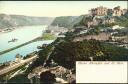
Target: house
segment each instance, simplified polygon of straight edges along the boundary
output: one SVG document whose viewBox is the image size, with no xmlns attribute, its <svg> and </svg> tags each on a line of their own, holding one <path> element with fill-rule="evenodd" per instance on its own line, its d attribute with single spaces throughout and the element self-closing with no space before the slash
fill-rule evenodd
<svg viewBox="0 0 128 84">
<path fill-rule="evenodd" d="M 95 8 L 94 8 L 90 10 L 90 14 L 93 16 L 103 16 L 107 15 L 107 8 L 102 6 L 99 7 Z"/>
<path fill-rule="evenodd" d="M 22 56 L 19 54 L 17 54 L 15 60 L 16 63 L 18 63 L 22 61 Z"/>
<path fill-rule="evenodd" d="M 2 32 L 2 29 L 0 29 L 0 32 Z"/>
<path fill-rule="evenodd" d="M 109 9 L 105 7 L 101 6 L 100 7 L 94 8 L 90 10 L 89 11 L 90 15 L 93 16 L 107 16 L 105 15 L 114 16 L 120 16 L 126 14 L 128 10 L 126 9 L 121 9 L 121 7 L 119 6 L 112 8 L 114 9 Z"/>
<path fill-rule="evenodd" d="M 49 33 L 53 33 L 55 31 L 51 30 L 47 30 L 44 32 Z"/>
<path fill-rule="evenodd" d="M 114 25 L 112 28 L 113 30 L 117 29 L 121 29 L 126 27 L 122 27 L 118 25 Z"/>
<path fill-rule="evenodd" d="M 126 36 L 112 36 L 112 41 L 115 41 L 126 42 L 128 41 Z"/>
<path fill-rule="evenodd" d="M 111 28 L 114 30 L 119 28 L 119 25 L 115 25 Z"/>
<path fill-rule="evenodd" d="M 84 30 L 79 33 L 82 34 L 89 32 L 88 31 L 88 30 Z"/>
<path fill-rule="evenodd" d="M 118 6 L 114 8 L 113 11 L 113 16 L 120 16 L 126 14 L 128 10 L 126 9 L 121 9 L 120 6 Z"/>
<path fill-rule="evenodd" d="M 113 16 L 120 16 L 124 13 L 123 12 L 120 7 L 121 6 L 118 6 L 114 8 L 113 11 Z"/>
<path fill-rule="evenodd" d="M 110 19 L 110 17 L 108 18 L 103 19 L 102 23 L 105 24 L 110 24 L 115 22 L 114 18 L 111 17 Z"/>
<path fill-rule="evenodd" d="M 127 9 L 123 9 L 123 13 L 122 11 L 123 15 L 127 13 L 128 11 Z"/>
</svg>

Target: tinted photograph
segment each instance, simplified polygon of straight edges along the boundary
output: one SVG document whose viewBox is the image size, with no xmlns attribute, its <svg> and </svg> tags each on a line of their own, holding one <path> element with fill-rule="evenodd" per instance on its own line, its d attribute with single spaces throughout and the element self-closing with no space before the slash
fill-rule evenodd
<svg viewBox="0 0 128 84">
<path fill-rule="evenodd" d="M 127 1 L 0 1 L 0 84 L 11 84 L 9 83 L 23 84 L 27 83 L 32 84 L 51 84 L 72 83 L 72 84 L 76 83 L 76 61 L 128 61 L 128 16 Z"/>
</svg>

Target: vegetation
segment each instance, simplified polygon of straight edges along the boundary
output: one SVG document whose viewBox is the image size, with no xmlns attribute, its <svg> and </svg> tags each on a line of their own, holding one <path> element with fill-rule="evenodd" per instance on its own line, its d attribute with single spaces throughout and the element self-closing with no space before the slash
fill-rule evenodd
<svg viewBox="0 0 128 84">
<path fill-rule="evenodd" d="M 56 47 L 52 57 L 55 61 L 56 62 L 60 65 L 65 66 L 67 68 L 71 68 L 75 66 L 75 62 L 78 61 L 90 61 L 90 57 L 93 57 L 93 60 L 96 61 L 103 61 L 107 60 L 111 61 L 115 61 L 128 60 L 127 54 L 128 56 L 128 50 L 124 48 L 115 46 L 116 45 L 108 44 L 98 41 L 94 40 L 83 40 L 85 41 L 77 42 L 62 42 L 58 45 Z"/>
<path fill-rule="evenodd" d="M 55 74 L 53 74 L 49 71 L 46 71 L 46 72 L 41 73 L 40 78 L 40 82 L 43 83 L 49 84 L 53 84 L 53 82 L 57 82 L 56 81 L 55 77 L 56 78 Z"/>
<path fill-rule="evenodd" d="M 112 44 L 99 41 L 95 40 L 86 40 L 78 42 L 74 42 L 70 39 L 74 39 L 73 38 L 71 35 L 73 34 L 69 35 L 70 33 L 69 32 L 65 38 L 58 38 L 51 44 L 39 51 L 39 58 L 37 58 L 37 59 L 33 64 L 30 70 L 36 66 L 36 67 L 42 65 L 43 65 L 45 59 L 46 59 L 50 52 L 52 52 L 51 56 L 50 54 L 50 59 L 52 59 L 58 64 L 65 67 L 70 69 L 73 68 L 74 68 L 76 60 L 77 61 L 89 61 L 91 60 L 90 57 L 93 57 L 93 60 L 96 61 L 106 61 L 104 60 L 113 61 L 117 61 L 128 60 L 128 56 L 127 58 L 128 53 L 128 49 L 126 49 L 122 47 L 117 47 L 117 46 Z M 52 48 L 54 45 L 55 47 L 55 48 L 53 51 Z"/>
<path fill-rule="evenodd" d="M 69 16 L 57 17 L 55 18 L 51 25 L 55 26 L 59 25 L 57 26 L 68 28 L 73 28 L 74 24 L 78 23 L 83 17 L 83 15 L 79 16 Z"/>
<path fill-rule="evenodd" d="M 51 51 L 52 53 L 52 49 L 53 45 L 51 44 L 46 47 L 40 50 L 38 55 L 39 57 L 34 61 L 33 62 L 28 68 L 25 73 L 27 73 L 31 72 L 34 68 L 44 64 L 44 62 L 49 54 Z"/>
<path fill-rule="evenodd" d="M 45 59 L 46 59 L 50 52 L 51 54 L 49 60 L 53 59 L 57 64 L 65 67 L 70 69 L 75 68 L 75 62 L 78 61 L 88 61 L 92 60 L 89 58 L 92 57 L 94 61 L 106 61 L 104 60 L 113 61 L 127 61 L 128 59 L 128 49 L 122 48 L 124 47 L 119 47 L 115 45 L 108 43 L 103 42 L 95 40 L 86 40 L 78 42 L 74 42 L 72 41 L 76 34 L 75 32 L 68 32 L 64 35 L 67 37 L 62 38 L 58 38 L 51 44 L 47 45 L 47 46 L 42 48 L 38 53 L 39 58 L 32 63 L 28 68 L 26 72 L 27 73 L 31 71 L 36 67 L 44 64 Z M 114 25 L 114 24 L 107 24 L 105 25 L 100 25 L 95 27 L 95 28 L 88 32 L 88 34 L 98 34 L 100 29 L 100 28 L 104 27 L 108 27 Z M 53 51 L 53 47 L 54 45 L 55 49 Z"/>
<path fill-rule="evenodd" d="M 22 84 L 26 83 L 30 83 L 30 80 L 27 78 L 28 74 L 28 73 L 32 72 L 33 69 L 41 65 L 44 65 L 45 60 L 48 65 L 52 58 L 57 64 L 69 69 L 74 69 L 75 71 L 75 62 L 78 61 L 91 61 L 93 58 L 93 61 L 128 61 L 128 49 L 121 47 L 119 47 L 113 44 L 107 43 L 101 41 L 90 39 L 92 40 L 85 40 L 81 41 L 73 42 L 74 37 L 78 34 L 77 33 L 81 31 L 80 29 L 77 29 L 73 32 L 68 32 L 64 35 L 67 37 L 61 38 L 56 38 L 53 34 L 47 33 L 45 33 L 40 37 L 28 42 L 15 47 L 4 51 L 2 52 L 0 52 L 0 55 L 28 44 L 29 43 L 39 40 L 51 40 L 56 39 L 54 42 L 46 46 L 42 47 L 36 54 L 38 54 L 38 58 L 35 60 L 33 62 L 27 69 L 25 72 L 25 73 L 17 75 L 9 80 L 8 83 L 15 83 L 17 82 Z M 51 24 L 56 26 L 58 24 L 59 26 L 66 27 L 72 27 L 74 23 L 75 24 L 74 27 L 84 25 L 89 21 L 92 21 L 92 17 L 80 16 L 82 17 L 73 17 L 70 16 L 66 17 L 57 17 L 53 23 Z M 55 81 L 55 75 L 48 71 L 46 72 L 41 74 L 41 78 L 40 81 L 46 83 L 56 82 Z M 100 33 L 100 30 L 101 28 L 110 27 L 114 25 L 115 25 L 115 23 L 111 23 L 113 24 L 99 24 L 98 26 L 94 26 L 94 29 L 89 30 L 86 34 L 89 35 L 96 35 Z M 116 24 L 123 26 L 128 27 L 128 16 L 126 15 L 124 16 L 119 17 L 115 17 L 116 19 Z M 125 29 L 117 30 L 120 34 L 121 35 L 128 35 L 128 30 L 126 27 Z M 14 70 L 20 69 L 19 68 L 24 71 L 26 69 L 23 65 L 22 68 L 20 67 Z M 31 55 L 26 56 L 28 57 L 24 57 L 24 59 L 31 57 Z M 2 67 L 5 67 L 7 65 L 2 65 Z M 46 60 L 48 57 L 49 55 L 49 59 L 46 61 Z M 10 72 L 8 73 L 13 73 L 14 71 Z M 77 18 L 77 22 L 76 20 Z M 5 22 L 6 24 L 6 21 Z M 78 22 L 79 21 L 81 22 Z"/>
<path fill-rule="evenodd" d="M 124 15 L 119 17 L 115 17 L 116 21 L 117 24 L 124 27 L 128 27 L 128 13 L 127 13 Z"/>
<path fill-rule="evenodd" d="M 128 28 L 123 28 L 121 29 L 116 29 L 115 31 L 119 32 L 117 33 L 112 35 L 115 36 L 128 36 Z"/>
<path fill-rule="evenodd" d="M 111 27 L 115 25 L 119 25 L 124 27 L 128 27 L 128 13 L 126 13 L 126 14 L 119 17 L 117 16 L 113 16 L 114 20 L 115 18 L 115 23 L 105 24 L 99 24 L 96 26 L 92 26 L 90 27 L 95 27 L 93 28 L 98 27 L 102 28 Z M 87 26 L 87 22 L 89 22 L 93 21 L 93 16 L 84 16 L 80 19 L 82 20 L 78 20 L 80 21 L 75 24 L 74 23 L 74 27 L 79 26 Z M 108 17 L 113 17 L 111 16 L 107 15 L 109 16 L 105 16 Z"/>
<path fill-rule="evenodd" d="M 46 59 L 49 55 L 49 53 L 51 53 L 48 61 L 52 59 L 59 65 L 60 65 L 69 69 L 75 68 L 75 62 L 78 61 L 90 61 L 92 57 L 93 59 L 93 61 L 124 61 L 128 61 L 128 49 L 121 47 L 116 46 L 116 45 L 99 41 L 95 40 L 86 40 L 75 42 L 72 41 L 76 35 L 79 30 L 77 32 L 77 30 L 74 32 L 68 32 L 64 35 L 67 37 L 62 38 L 58 38 L 52 43 L 42 48 L 38 53 L 38 57 L 28 68 L 25 73 L 29 73 L 30 72 L 35 68 L 41 65 L 43 65 Z M 116 24 L 108 24 L 102 25 L 104 24 L 96 26 L 95 25 L 95 29 L 90 30 L 87 34 L 98 34 L 100 32 L 100 28 L 106 27 L 110 27 Z M 48 33 L 42 36 L 44 37 L 42 38 L 46 38 L 47 40 L 52 38 L 54 37 L 50 34 Z M 89 18 L 85 20 L 88 20 L 89 22 L 90 18 Z M 67 22 L 66 25 L 63 26 L 68 26 L 67 25 Z M 53 47 L 55 47 L 54 49 L 53 51 Z M 50 74 L 49 72 L 46 74 Z M 63 23 L 59 23 L 61 24 Z"/>
<path fill-rule="evenodd" d="M 27 77 L 27 74 L 21 74 L 17 75 L 9 80 L 7 84 L 17 83 L 21 84 L 30 83 L 30 81 Z"/>
<path fill-rule="evenodd" d="M 10 66 L 5 63 L 4 63 L 0 65 L 0 70 L 8 66 Z"/>
<path fill-rule="evenodd" d="M 101 29 L 114 26 L 115 25 L 117 25 L 117 23 L 111 23 L 107 24 L 100 24 L 96 26 L 93 27 L 95 28 L 97 27 Z"/>
<path fill-rule="evenodd" d="M 81 17 L 81 20 L 78 20 L 80 21 L 75 24 L 74 23 L 74 27 L 79 26 L 87 26 L 87 22 L 90 21 L 92 21 L 92 17 L 88 17 L 84 15 Z"/>
<path fill-rule="evenodd" d="M 98 35 L 100 32 L 100 28 L 98 27 L 95 28 L 90 30 L 85 34 L 90 35 Z"/>
<path fill-rule="evenodd" d="M 52 40 L 56 39 L 56 36 L 53 34 L 49 33 L 45 33 L 42 35 L 42 39 L 45 40 Z"/>
<path fill-rule="evenodd" d="M 33 51 L 35 52 L 30 53 L 23 57 L 24 60 L 32 57 L 37 54 L 37 51 Z"/>
</svg>

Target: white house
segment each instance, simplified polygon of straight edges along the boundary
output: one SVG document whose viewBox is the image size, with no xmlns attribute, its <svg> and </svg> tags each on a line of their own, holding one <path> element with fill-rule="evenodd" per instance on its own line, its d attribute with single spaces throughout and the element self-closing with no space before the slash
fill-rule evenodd
<svg viewBox="0 0 128 84">
<path fill-rule="evenodd" d="M 118 25 L 114 25 L 112 28 L 113 30 L 117 29 L 121 29 L 126 27 L 122 27 Z"/>
</svg>

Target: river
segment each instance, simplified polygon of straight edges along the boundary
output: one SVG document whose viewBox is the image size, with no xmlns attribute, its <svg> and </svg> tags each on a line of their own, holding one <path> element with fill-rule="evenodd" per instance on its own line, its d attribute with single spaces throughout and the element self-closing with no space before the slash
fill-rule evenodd
<svg viewBox="0 0 128 84">
<path fill-rule="evenodd" d="M 35 38 L 40 36 L 42 33 L 42 31 L 44 31 L 46 27 L 47 26 L 24 26 L 26 27 L 21 27 L 17 28 L 13 31 L 12 32 L 4 33 L 0 34 L 0 51 L 2 51 L 16 46 L 31 40 Z M 48 44 L 54 41 L 50 40 L 48 41 L 40 41 L 34 42 L 19 48 L 9 52 L 2 55 L 0 55 L 0 63 L 5 63 L 3 62 L 11 61 L 15 60 L 15 55 L 19 53 L 20 54 L 24 56 L 29 53 L 33 52 L 34 51 L 38 51 L 37 46 L 39 46 L 43 44 Z M 19 40 L 15 42 L 11 42 L 9 43 L 7 42 L 13 38 L 17 38 Z"/>
</svg>

